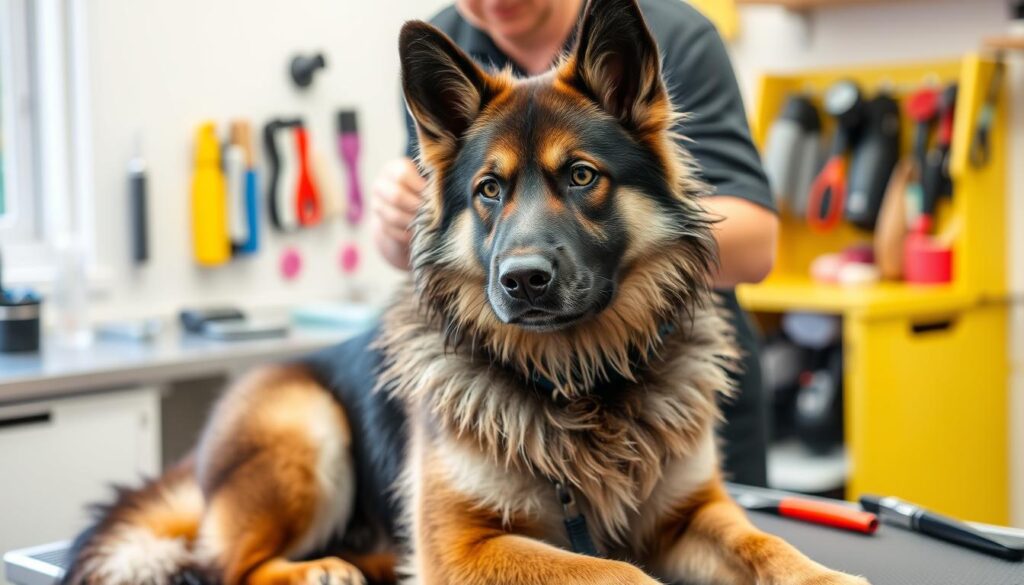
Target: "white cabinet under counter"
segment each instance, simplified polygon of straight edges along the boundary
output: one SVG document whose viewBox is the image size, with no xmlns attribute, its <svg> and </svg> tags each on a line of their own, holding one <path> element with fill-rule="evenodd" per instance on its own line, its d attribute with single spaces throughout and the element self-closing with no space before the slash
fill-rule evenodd
<svg viewBox="0 0 1024 585">
<path fill-rule="evenodd" d="M 88 504 L 111 500 L 115 484 L 137 484 L 140 478 L 154 475 L 160 470 L 160 391 L 154 387 L 139 387 L 122 390 L 5 406 L 0 406 L 0 551 L 69 538 L 88 524 Z"/>
</svg>

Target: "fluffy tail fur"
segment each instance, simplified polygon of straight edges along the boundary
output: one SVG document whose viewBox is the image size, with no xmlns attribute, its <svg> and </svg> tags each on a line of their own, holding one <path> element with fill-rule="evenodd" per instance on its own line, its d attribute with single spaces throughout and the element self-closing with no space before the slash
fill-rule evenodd
<svg viewBox="0 0 1024 585">
<path fill-rule="evenodd" d="M 193 551 L 203 512 L 203 495 L 196 481 L 193 462 L 187 460 L 138 489 L 119 488 L 114 504 L 97 507 L 98 522 L 78 537 L 72 551 L 72 563 L 63 581 L 65 585 L 165 585 L 200 582 L 196 556 Z"/>
</svg>

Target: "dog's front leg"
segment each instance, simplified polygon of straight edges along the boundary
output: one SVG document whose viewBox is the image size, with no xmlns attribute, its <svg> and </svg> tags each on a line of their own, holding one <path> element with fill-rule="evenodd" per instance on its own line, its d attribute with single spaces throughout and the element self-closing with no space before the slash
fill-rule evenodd
<svg viewBox="0 0 1024 585">
<path fill-rule="evenodd" d="M 669 580 L 686 582 L 771 585 L 868 585 L 866 579 L 831 570 L 811 560 L 780 538 L 764 533 L 752 525 L 741 508 L 731 500 L 721 483 L 717 480 L 680 507 L 678 519 L 661 526 L 659 537 L 663 540 L 655 561 L 660 574 Z"/>
<path fill-rule="evenodd" d="M 414 570 L 421 585 L 658 585 L 656 581 L 632 564 L 575 554 L 547 544 L 536 538 L 530 526 L 514 522 L 510 525 L 502 521 L 500 515 L 484 509 L 471 499 L 461 495 L 443 482 L 433 481 L 424 486 L 416 513 Z"/>
</svg>

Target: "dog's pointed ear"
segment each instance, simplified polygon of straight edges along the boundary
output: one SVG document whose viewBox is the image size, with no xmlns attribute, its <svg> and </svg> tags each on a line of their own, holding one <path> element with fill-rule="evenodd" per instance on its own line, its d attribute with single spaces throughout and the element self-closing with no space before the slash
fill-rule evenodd
<svg viewBox="0 0 1024 585">
<path fill-rule="evenodd" d="M 488 77 L 476 64 L 443 33 L 429 24 L 419 21 L 409 21 L 402 27 L 399 43 L 403 90 L 407 105 L 416 123 L 421 141 L 452 144 L 460 138 L 474 121 L 489 98 Z"/>
<path fill-rule="evenodd" d="M 603 109 L 617 118 L 629 129 L 642 128 L 651 108 L 667 102 L 667 95 L 661 77 L 660 57 L 657 45 L 645 22 L 636 0 L 589 0 L 578 33 L 576 48 L 561 74 L 598 102 Z"/>
</svg>

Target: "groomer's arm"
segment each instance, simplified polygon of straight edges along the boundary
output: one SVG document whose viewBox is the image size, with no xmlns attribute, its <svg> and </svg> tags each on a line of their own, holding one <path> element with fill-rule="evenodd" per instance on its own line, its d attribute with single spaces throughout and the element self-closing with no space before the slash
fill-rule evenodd
<svg viewBox="0 0 1024 585">
<path fill-rule="evenodd" d="M 720 265 L 715 281 L 715 288 L 728 289 L 742 283 L 756 283 L 765 278 L 771 270 L 774 263 L 779 221 L 775 213 L 744 198 L 725 195 L 716 195 L 705 200 L 705 206 L 711 214 L 725 219 L 715 225 L 715 236 L 719 247 Z"/>
<path fill-rule="evenodd" d="M 714 194 L 704 200 L 705 208 L 722 220 L 714 227 L 719 250 L 720 269 L 715 280 L 716 288 L 729 289 L 741 283 L 759 282 L 770 272 L 774 261 L 778 223 L 770 190 L 761 165 L 760 157 L 752 142 L 740 90 L 725 46 L 714 27 L 689 6 L 679 6 L 676 10 L 689 12 L 688 24 L 661 36 L 664 74 L 675 106 L 688 114 L 677 130 L 687 139 L 682 144 L 696 158 L 703 179 L 714 188 Z M 669 24 L 654 22 L 655 29 Z"/>
</svg>

